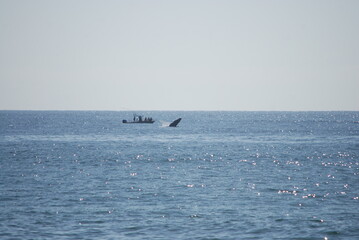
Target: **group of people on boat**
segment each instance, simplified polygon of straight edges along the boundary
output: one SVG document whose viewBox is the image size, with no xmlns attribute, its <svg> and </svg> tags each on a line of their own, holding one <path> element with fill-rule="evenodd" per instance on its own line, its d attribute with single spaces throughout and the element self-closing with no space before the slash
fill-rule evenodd
<svg viewBox="0 0 359 240">
<path fill-rule="evenodd" d="M 133 121 L 134 122 L 153 122 L 153 119 L 150 117 L 146 118 L 148 117 L 145 117 L 144 120 L 142 116 L 134 116 Z"/>
<path fill-rule="evenodd" d="M 130 121 L 124 120 L 121 122 L 125 123 L 152 123 L 156 122 L 151 118 L 153 117 L 147 117 L 143 118 L 143 116 L 139 115 L 134 115 L 133 120 L 132 122 Z M 177 119 L 170 124 L 169 127 L 176 127 L 181 120 L 181 118 L 179 118 Z"/>
</svg>

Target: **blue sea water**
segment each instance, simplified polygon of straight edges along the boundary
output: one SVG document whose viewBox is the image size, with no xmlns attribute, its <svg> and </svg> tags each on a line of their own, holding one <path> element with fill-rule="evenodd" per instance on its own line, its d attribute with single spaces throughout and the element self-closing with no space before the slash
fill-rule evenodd
<svg viewBox="0 0 359 240">
<path fill-rule="evenodd" d="M 0 239 L 359 239 L 359 122 L 359 112 L 191 112 L 157 111 L 143 113 L 157 120 L 154 124 L 122 124 L 122 119 L 132 119 L 132 112 L 82 111 L 0 111 Z M 182 120 L 177 128 L 165 127 L 179 116 Z"/>
</svg>

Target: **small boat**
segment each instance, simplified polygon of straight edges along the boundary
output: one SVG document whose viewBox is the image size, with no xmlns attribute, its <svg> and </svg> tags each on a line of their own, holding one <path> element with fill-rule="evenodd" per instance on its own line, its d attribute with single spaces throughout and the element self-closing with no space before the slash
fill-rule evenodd
<svg viewBox="0 0 359 240">
<path fill-rule="evenodd" d="M 155 122 L 152 118 L 153 117 L 144 117 L 140 115 L 134 115 L 133 120 L 134 121 L 130 121 L 124 120 L 121 122 L 126 123 L 149 123 L 151 124 Z"/>
</svg>

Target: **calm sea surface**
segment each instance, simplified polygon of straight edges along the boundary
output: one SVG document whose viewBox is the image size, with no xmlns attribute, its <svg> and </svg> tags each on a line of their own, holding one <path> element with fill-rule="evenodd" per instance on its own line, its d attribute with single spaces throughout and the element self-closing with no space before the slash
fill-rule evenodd
<svg viewBox="0 0 359 240">
<path fill-rule="evenodd" d="M 122 119 L 132 120 L 133 112 L 25 111 L 0 111 L 0 239 L 359 239 L 359 112 L 142 112 L 157 121 L 153 124 L 123 124 Z M 182 121 L 177 128 L 166 127 L 168 123 L 181 116 Z"/>
</svg>

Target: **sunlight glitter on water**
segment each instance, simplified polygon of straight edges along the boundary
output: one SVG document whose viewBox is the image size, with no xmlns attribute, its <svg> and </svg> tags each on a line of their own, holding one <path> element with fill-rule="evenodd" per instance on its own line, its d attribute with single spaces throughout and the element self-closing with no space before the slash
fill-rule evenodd
<svg viewBox="0 0 359 240">
<path fill-rule="evenodd" d="M 181 113 L 187 122 L 176 129 L 162 128 L 155 126 L 132 126 L 114 125 L 110 128 L 103 127 L 109 123 L 91 119 L 86 120 L 89 124 L 76 125 L 77 120 L 73 118 L 74 125 L 62 127 L 63 121 L 50 122 L 47 128 L 32 129 L 29 125 L 13 134 L 5 122 L 4 138 L 0 138 L 1 156 L 1 196 L 0 238 L 65 239 L 116 239 L 120 238 L 147 239 L 166 239 L 166 235 L 178 239 L 241 239 L 294 238 L 311 239 L 356 239 L 359 235 L 357 227 L 358 215 L 355 207 L 359 200 L 358 177 L 359 170 L 357 136 L 358 130 L 336 121 L 332 123 L 323 117 L 325 125 L 321 125 L 316 119 L 311 119 L 312 113 L 283 113 L 230 113 L 220 121 L 215 121 L 216 113 Z M 118 113 L 100 113 L 112 115 L 109 119 L 113 122 L 119 117 Z M 50 237 L 36 230 L 45 225 Z M 24 232 L 15 231 L 16 224 L 23 226 Z M 231 124 L 225 119 L 237 119 Z M 342 113 L 336 113 L 339 120 Z M 91 234 L 88 229 L 95 229 Z M 277 119 L 272 121 L 268 116 Z M 320 116 L 327 114 L 315 113 Z M 77 113 L 81 116 L 87 113 Z"/>
</svg>

